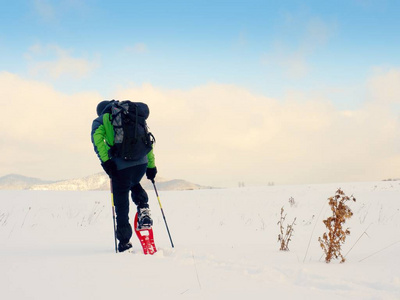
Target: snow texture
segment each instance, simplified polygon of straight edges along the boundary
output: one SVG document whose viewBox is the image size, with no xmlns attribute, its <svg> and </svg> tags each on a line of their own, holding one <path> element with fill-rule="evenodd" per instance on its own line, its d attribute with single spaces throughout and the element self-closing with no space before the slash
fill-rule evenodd
<svg viewBox="0 0 400 300">
<path fill-rule="evenodd" d="M 172 250 L 154 191 L 149 190 L 154 226 L 155 240 L 159 251 L 153 256 L 143 255 L 137 239 L 133 237 L 133 252 L 115 254 L 114 247 L 110 193 L 103 191 L 0 191 L 0 299 L 242 299 L 400 299 L 400 182 L 361 183 L 262 187 L 160 192 L 160 197 L 175 246 Z M 351 232 L 343 248 L 347 261 L 341 265 L 338 260 L 326 265 L 317 239 L 326 231 L 322 221 L 330 214 L 327 198 L 333 196 L 339 187 L 348 195 L 354 194 L 358 202 L 348 204 L 355 214 L 346 224 Z M 297 218 L 294 235 L 287 252 L 279 251 L 278 241 L 280 209 L 284 206 L 287 223 Z M 290 205 L 289 198 L 294 198 L 294 204 Z"/>
</svg>

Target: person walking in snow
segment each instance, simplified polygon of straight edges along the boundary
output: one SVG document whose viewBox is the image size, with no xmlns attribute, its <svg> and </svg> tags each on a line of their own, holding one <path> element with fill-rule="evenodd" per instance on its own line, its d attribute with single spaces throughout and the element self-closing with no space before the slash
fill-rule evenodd
<svg viewBox="0 0 400 300">
<path fill-rule="evenodd" d="M 155 165 L 155 160 L 152 148 L 148 154 L 134 160 L 129 160 L 113 155 L 113 150 L 115 133 L 112 121 L 112 115 L 111 108 L 115 100 L 110 101 L 103 101 L 98 104 L 96 109 L 98 117 L 92 122 L 91 139 L 95 151 L 100 160 L 102 167 L 111 179 L 117 223 L 116 236 L 118 240 L 118 251 L 122 252 L 132 247 L 130 240 L 132 236 L 132 227 L 129 221 L 129 192 L 131 192 L 131 197 L 137 208 L 138 214 L 138 228 L 150 228 L 154 222 L 151 219 L 147 193 L 142 187 L 140 182 L 144 175 L 153 182 L 158 170 Z"/>
</svg>

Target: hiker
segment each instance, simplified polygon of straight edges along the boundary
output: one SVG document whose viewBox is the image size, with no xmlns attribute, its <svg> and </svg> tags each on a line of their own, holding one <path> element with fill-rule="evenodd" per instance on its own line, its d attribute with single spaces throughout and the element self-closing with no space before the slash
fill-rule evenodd
<svg viewBox="0 0 400 300">
<path fill-rule="evenodd" d="M 118 247 L 118 251 L 122 252 L 132 247 L 130 240 L 132 233 L 132 227 L 129 221 L 129 192 L 131 192 L 131 197 L 137 208 L 138 216 L 138 229 L 145 228 L 151 228 L 153 222 L 151 218 L 147 194 L 140 184 L 142 178 L 146 173 L 146 177 L 153 182 L 157 172 L 152 146 L 152 142 L 142 147 L 150 147 L 144 152 L 139 153 L 139 157 L 135 156 L 128 160 L 124 157 L 120 157 L 116 143 L 117 135 L 113 124 L 117 118 L 114 115 L 116 104 L 122 103 L 130 101 L 119 102 L 114 100 L 108 101 L 101 101 L 97 106 L 97 117 L 92 124 L 91 138 L 95 151 L 101 162 L 101 166 L 111 179 L 112 188 L 117 222 L 116 236 L 119 241 Z M 147 110 L 147 115 L 144 119 L 144 132 L 149 135 L 145 121 L 149 113 L 147 105 L 143 103 L 133 103 L 136 108 L 136 126 L 138 126 L 139 112 Z M 135 135 L 138 130 L 134 129 Z M 126 138 L 129 135 L 125 133 Z"/>
</svg>

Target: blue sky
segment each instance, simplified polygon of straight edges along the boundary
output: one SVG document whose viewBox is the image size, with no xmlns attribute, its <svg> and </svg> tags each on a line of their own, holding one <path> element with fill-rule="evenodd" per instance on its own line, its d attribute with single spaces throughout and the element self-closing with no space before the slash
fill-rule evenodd
<svg viewBox="0 0 400 300">
<path fill-rule="evenodd" d="M 3 16 L 0 21 L 3 29 L 0 38 L 1 64 L 7 71 L 38 78 L 43 74 L 32 75 L 28 72 L 29 66 L 26 56 L 32 46 L 37 45 L 44 47 L 55 45 L 68 52 L 69 56 L 89 61 L 94 65 L 88 75 L 80 78 L 78 83 L 67 76 L 46 79 L 65 92 L 76 92 L 83 89 L 100 89 L 101 93 L 110 94 L 116 85 L 149 82 L 162 87 L 185 89 L 209 82 L 214 82 L 240 85 L 262 95 L 282 97 L 287 89 L 293 88 L 306 90 L 339 86 L 350 84 L 354 86 L 361 84 L 376 66 L 388 67 L 399 64 L 400 42 L 398 34 L 400 23 L 398 16 L 400 5 L 398 1 L 191 1 L 62 1 L 34 0 L 28 1 L 7 1 L 3 6 Z M 293 76 L 282 65 L 283 61 L 293 56 L 304 66 Z M 48 51 L 31 59 L 42 61 L 56 59 L 54 51 Z"/>
<path fill-rule="evenodd" d="M 4 82 L 11 81 L 33 89 L 45 86 L 50 94 L 56 94 L 61 98 L 78 99 L 80 94 L 92 94 L 86 98 L 88 103 L 96 103 L 99 99 L 136 94 L 151 98 L 154 93 L 169 99 L 173 93 L 195 98 L 203 92 L 208 95 L 211 86 L 218 91 L 220 85 L 229 90 L 246 91 L 244 95 L 251 94 L 251 99 L 272 99 L 290 111 L 296 106 L 285 107 L 287 103 L 295 102 L 301 105 L 310 100 L 325 104 L 338 114 L 346 110 L 346 117 L 362 111 L 368 103 L 395 85 L 400 66 L 399 1 L 350 0 L 344 1 L 124 1 L 39 0 L 20 1 L 2 1 L 2 16 L 0 20 L 0 68 Z M 397 111 L 397 90 L 393 90 L 389 97 L 394 98 L 386 111 Z M 204 99 L 204 109 L 218 107 L 219 98 L 215 98 L 212 103 Z M 43 173 L 41 177 L 62 177 L 64 174 Z M 99 166 L 92 160 L 88 173 Z M 12 172 L 12 163 L 0 173 Z M 298 178 L 280 180 L 284 182 L 298 182 Z M 315 175 L 307 180 L 317 182 L 319 177 Z M 355 175 L 346 179 L 366 180 Z M 307 116 L 309 106 L 305 104 L 302 108 Z M 64 173 L 68 177 L 74 177 L 72 170 Z M 379 176 L 393 176 L 394 170 Z M 33 166 L 24 173 L 35 173 Z M 12 92 L 5 90 L 1 93 L 6 96 Z M 189 114 L 190 99 L 186 99 Z M 166 175 L 176 177 L 176 171 Z M 240 180 L 240 174 L 231 181 Z M 227 98 L 228 92 L 220 95 Z M 207 183 L 204 178 L 198 180 Z"/>
</svg>

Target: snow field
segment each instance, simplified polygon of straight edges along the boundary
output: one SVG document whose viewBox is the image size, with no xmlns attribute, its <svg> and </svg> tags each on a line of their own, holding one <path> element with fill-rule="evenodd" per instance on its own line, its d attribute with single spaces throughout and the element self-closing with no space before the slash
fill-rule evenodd
<svg viewBox="0 0 400 300">
<path fill-rule="evenodd" d="M 0 280 L 2 299 L 111 299 L 115 297 L 158 299 L 175 299 L 180 297 L 191 299 L 240 299 L 251 297 L 255 299 L 277 298 L 290 299 L 400 299 L 400 182 L 373 182 L 364 183 L 258 187 L 207 190 L 158 192 L 175 246 L 172 250 L 154 191 L 148 190 L 154 223 L 155 240 L 159 251 L 153 256 L 144 256 L 135 235 L 132 239 L 134 247 L 132 252 L 115 254 L 112 227 L 110 192 L 0 191 L 0 258 L 2 269 Z M 348 195 L 354 194 L 358 202 L 348 203 L 354 214 L 347 224 L 351 233 L 342 249 L 347 261 L 341 265 L 337 260 L 327 265 L 317 239 L 326 231 L 322 220 L 331 214 L 326 198 L 333 196 L 339 187 Z M 278 241 L 280 210 L 284 206 L 287 224 L 297 217 L 289 252 L 280 252 Z M 296 202 L 292 207 L 288 202 L 292 196 Z"/>
</svg>

